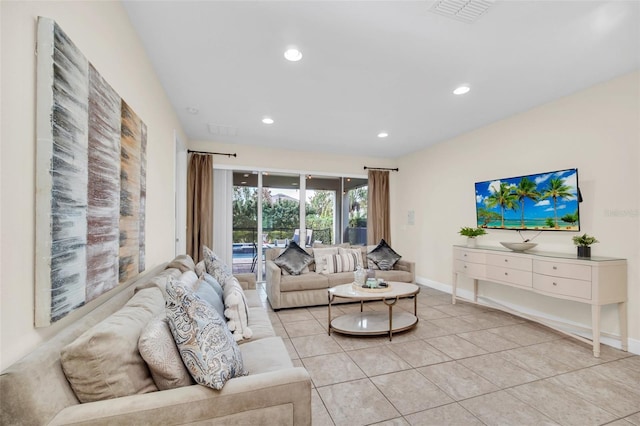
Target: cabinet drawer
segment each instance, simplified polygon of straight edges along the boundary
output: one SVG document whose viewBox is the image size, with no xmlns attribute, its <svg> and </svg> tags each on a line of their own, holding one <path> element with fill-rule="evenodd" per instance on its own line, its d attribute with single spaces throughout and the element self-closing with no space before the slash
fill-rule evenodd
<svg viewBox="0 0 640 426">
<path fill-rule="evenodd" d="M 591 281 L 592 277 L 591 272 L 591 266 L 587 265 L 560 263 L 549 261 L 533 260 L 533 271 L 536 273 L 557 277 L 569 278 L 587 281 Z"/>
<path fill-rule="evenodd" d="M 533 289 L 555 294 L 580 298 L 588 300 L 591 300 L 591 282 L 582 280 L 573 279 L 537 274 L 534 273 L 533 278 Z"/>
<path fill-rule="evenodd" d="M 532 260 L 529 258 L 506 255 L 490 254 L 487 257 L 487 264 L 502 267 L 521 270 L 526 271 L 532 271 Z"/>
<path fill-rule="evenodd" d="M 455 251 L 456 255 L 456 259 L 468 262 L 477 263 L 485 263 L 486 259 L 485 253 L 484 253 L 461 249 L 456 249 Z"/>
<path fill-rule="evenodd" d="M 532 287 L 532 273 L 529 271 L 524 271 L 516 269 L 507 268 L 490 265 L 487 266 L 487 279 L 526 287 Z"/>
<path fill-rule="evenodd" d="M 474 277 L 484 277 L 486 272 L 485 271 L 485 265 L 481 264 L 467 262 L 460 260 L 455 260 L 454 265 L 455 271 L 464 274 Z"/>
</svg>

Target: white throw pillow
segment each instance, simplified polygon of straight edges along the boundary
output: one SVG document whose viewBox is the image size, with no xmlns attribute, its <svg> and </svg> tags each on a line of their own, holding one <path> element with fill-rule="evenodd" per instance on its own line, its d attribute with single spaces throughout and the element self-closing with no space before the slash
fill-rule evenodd
<svg viewBox="0 0 640 426">
<path fill-rule="evenodd" d="M 325 273 L 326 265 L 326 256 L 329 256 L 338 254 L 338 247 L 327 247 L 325 248 L 314 248 L 313 251 L 316 266 L 315 268 L 316 272 L 321 273 Z"/>
<path fill-rule="evenodd" d="M 225 316 L 228 320 L 227 323 L 229 330 L 233 332 L 234 339 L 238 341 L 251 338 L 254 334 L 248 325 L 248 311 L 246 299 L 241 286 L 235 277 L 230 277 L 225 283 L 223 290 L 224 292 Z"/>
<path fill-rule="evenodd" d="M 351 254 L 337 254 L 333 255 L 328 255 L 321 258 L 324 265 L 325 265 L 322 271 L 318 273 L 325 274 L 330 274 L 344 272 L 348 272 L 355 271 L 357 266 L 357 261 L 355 257 Z"/>
</svg>

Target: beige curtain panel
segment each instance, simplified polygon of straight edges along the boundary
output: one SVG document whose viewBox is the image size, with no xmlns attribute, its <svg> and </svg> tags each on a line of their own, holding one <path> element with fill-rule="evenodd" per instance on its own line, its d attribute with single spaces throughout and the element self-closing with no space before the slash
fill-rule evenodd
<svg viewBox="0 0 640 426">
<path fill-rule="evenodd" d="M 188 172 L 187 191 L 187 252 L 193 259 L 196 263 L 203 258 L 202 249 L 204 245 L 212 247 L 213 236 L 212 232 L 213 220 L 213 162 L 212 155 L 192 154 L 190 160 Z"/>
<path fill-rule="evenodd" d="M 382 238 L 391 246 L 390 223 L 390 207 L 389 184 L 389 172 L 381 170 L 368 170 L 368 202 L 367 239 L 369 245 L 378 244 Z"/>
</svg>

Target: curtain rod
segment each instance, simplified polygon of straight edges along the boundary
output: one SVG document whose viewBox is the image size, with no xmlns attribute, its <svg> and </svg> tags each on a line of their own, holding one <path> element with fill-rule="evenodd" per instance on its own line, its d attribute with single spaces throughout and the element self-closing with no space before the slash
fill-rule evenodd
<svg viewBox="0 0 640 426">
<path fill-rule="evenodd" d="M 394 171 L 398 172 L 399 170 L 399 168 L 388 168 L 370 167 L 364 166 L 364 170 L 370 169 L 373 170 L 379 170 Z"/>
<path fill-rule="evenodd" d="M 237 154 L 235 153 L 225 153 L 213 152 L 197 151 L 191 150 L 187 150 L 188 153 L 204 154 L 209 155 L 222 155 L 230 157 L 237 157 Z"/>
</svg>

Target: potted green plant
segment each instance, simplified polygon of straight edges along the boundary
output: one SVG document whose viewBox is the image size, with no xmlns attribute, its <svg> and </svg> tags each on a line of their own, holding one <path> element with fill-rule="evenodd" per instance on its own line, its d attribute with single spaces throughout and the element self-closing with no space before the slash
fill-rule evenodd
<svg viewBox="0 0 640 426">
<path fill-rule="evenodd" d="M 600 242 L 596 238 L 585 233 L 585 234 L 579 236 L 575 236 L 572 238 L 573 242 L 577 247 L 577 253 L 578 257 L 589 258 L 591 255 L 591 245 Z"/>
<path fill-rule="evenodd" d="M 475 238 L 479 236 L 487 234 L 487 232 L 482 228 L 462 227 L 459 232 L 460 235 L 467 237 L 467 247 L 476 247 L 476 242 Z"/>
</svg>

